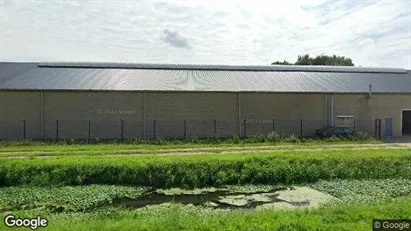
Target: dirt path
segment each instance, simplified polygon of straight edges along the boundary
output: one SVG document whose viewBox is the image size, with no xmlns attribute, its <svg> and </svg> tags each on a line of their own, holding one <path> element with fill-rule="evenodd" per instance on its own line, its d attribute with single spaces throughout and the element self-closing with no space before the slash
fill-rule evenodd
<svg viewBox="0 0 411 231">
<path fill-rule="evenodd" d="M 298 149 L 267 149 L 255 150 L 233 151 L 224 151 L 216 153 L 204 152 L 174 152 L 170 153 L 148 154 L 118 154 L 100 155 L 106 157 L 127 157 L 150 156 L 184 156 L 196 155 L 219 154 L 237 154 L 260 153 L 268 153 L 266 154 L 277 152 L 291 152 L 300 151 L 304 152 L 327 151 L 336 151 L 359 150 L 379 150 L 383 149 L 396 150 L 402 150 L 411 149 L 411 147 L 405 146 L 390 146 L 386 147 L 364 147 L 342 148 L 320 148 Z"/>
<path fill-rule="evenodd" d="M 128 149 L 123 151 L 130 152 L 130 154 L 123 153 L 115 154 L 94 154 L 82 155 L 80 150 L 78 155 L 30 155 L 30 152 L 20 152 L 0 153 L 0 158 L 47 158 L 70 157 L 135 157 L 158 156 L 186 156 L 195 155 L 218 154 L 236 154 L 259 153 L 288 152 L 292 152 L 301 151 L 305 152 L 318 151 L 327 151 L 372 150 L 383 150 L 381 149 L 400 150 L 411 149 L 411 143 L 391 143 L 389 144 L 345 144 L 304 147 L 303 145 L 290 145 L 272 146 L 226 147 L 214 147 L 192 148 L 166 149 L 157 149 L 150 153 L 150 150 L 143 150 L 139 149 L 133 150 Z M 137 154 L 132 152 L 138 152 L 144 151 L 148 153 L 143 154 Z M 11 154 L 14 156 L 1 156 L 1 154 Z M 123 150 L 115 150 L 115 152 L 120 152 Z"/>
</svg>

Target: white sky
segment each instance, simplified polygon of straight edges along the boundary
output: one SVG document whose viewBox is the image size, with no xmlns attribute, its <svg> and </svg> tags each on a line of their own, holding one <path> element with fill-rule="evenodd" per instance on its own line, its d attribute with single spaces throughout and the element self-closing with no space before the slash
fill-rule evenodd
<svg viewBox="0 0 411 231">
<path fill-rule="evenodd" d="M 286 60 L 294 62 L 299 54 L 307 53 L 311 55 L 328 54 L 344 55 L 352 58 L 356 66 L 389 67 L 399 67 L 411 69 L 411 0 L 395 0 L 373 1 L 358 0 L 350 1 L 304 0 L 270 1 L 255 0 L 247 1 L 222 0 L 206 1 L 152 1 L 148 0 L 124 1 L 95 1 L 91 0 L 71 1 L 33 0 L 29 1 L 15 0 L 1 0 L 0 15 L 0 55 L 1 61 L 82 61 L 105 62 L 168 63 L 264 65 L 279 60 Z"/>
</svg>

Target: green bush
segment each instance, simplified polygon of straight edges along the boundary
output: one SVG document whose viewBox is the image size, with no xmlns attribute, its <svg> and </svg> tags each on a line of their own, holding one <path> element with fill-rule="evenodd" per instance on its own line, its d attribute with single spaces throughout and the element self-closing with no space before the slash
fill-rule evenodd
<svg viewBox="0 0 411 231">
<path fill-rule="evenodd" d="M 374 141 L 375 139 L 373 136 L 368 133 L 360 132 L 356 132 L 354 136 L 343 137 L 339 137 L 335 136 L 325 138 L 324 141 L 327 142 L 333 142 L 350 141 Z"/>
<path fill-rule="evenodd" d="M 97 157 L 74 157 L 23 159 L 3 159 L 0 163 L 0 186 L 27 185 L 76 185 L 99 184 L 114 184 L 159 187 L 193 187 L 216 186 L 224 184 L 280 184 L 312 182 L 322 179 L 352 179 L 411 178 L 411 158 L 406 150 L 386 150 L 358 151 L 299 152 L 275 153 L 224 155 L 175 156 L 126 158 L 116 157 L 105 158 Z"/>
<path fill-rule="evenodd" d="M 275 131 L 271 132 L 267 135 L 267 141 L 270 142 L 279 142 L 283 140 L 282 136 L 277 132 Z"/>
<path fill-rule="evenodd" d="M 41 141 L 35 141 L 27 139 L 28 140 L 6 140 L 0 141 L 0 146 L 6 147 L 11 146 L 35 146 L 46 145 L 50 145 L 50 143 L 49 142 Z"/>
<path fill-rule="evenodd" d="M 328 142 L 338 142 L 343 141 L 344 138 L 335 136 L 334 134 L 333 136 L 325 138 L 325 141 Z"/>
<path fill-rule="evenodd" d="M 269 142 L 273 143 L 278 142 L 283 142 L 296 143 L 301 141 L 305 139 L 305 142 L 313 141 L 313 139 L 308 139 L 297 137 L 295 134 L 281 134 L 275 131 L 267 134 L 268 135 L 262 134 L 256 134 L 249 136 L 242 141 L 245 143 L 260 143 Z M 239 140 L 238 136 L 234 136 L 231 140 L 231 142 L 236 143 L 238 143 L 237 138 Z"/>
<path fill-rule="evenodd" d="M 312 138 L 302 138 L 299 140 L 303 143 L 310 143 L 314 141 L 314 139 Z"/>
<path fill-rule="evenodd" d="M 231 139 L 228 139 L 229 144 L 230 143 L 239 144 L 240 142 L 240 137 L 237 135 L 233 135 Z"/>
<path fill-rule="evenodd" d="M 144 143 L 142 139 L 138 138 L 136 138 L 131 142 L 136 145 L 143 144 Z"/>
<path fill-rule="evenodd" d="M 201 141 L 197 138 L 199 137 L 191 137 L 193 138 L 188 138 L 187 137 L 186 142 L 196 144 L 201 143 Z"/>
<path fill-rule="evenodd" d="M 366 132 L 357 132 L 355 135 L 355 136 L 350 137 L 350 140 L 357 141 L 365 141 L 374 140 L 375 138 L 373 136 Z"/>
<path fill-rule="evenodd" d="M 166 140 L 164 138 L 160 137 L 156 137 L 156 139 L 154 141 L 155 144 L 160 145 L 165 145 L 166 144 Z"/>
<path fill-rule="evenodd" d="M 257 135 L 252 135 L 248 137 L 247 136 L 246 142 L 249 143 L 263 143 L 267 141 L 267 137 L 265 135 L 261 134 L 255 134 Z"/>
</svg>

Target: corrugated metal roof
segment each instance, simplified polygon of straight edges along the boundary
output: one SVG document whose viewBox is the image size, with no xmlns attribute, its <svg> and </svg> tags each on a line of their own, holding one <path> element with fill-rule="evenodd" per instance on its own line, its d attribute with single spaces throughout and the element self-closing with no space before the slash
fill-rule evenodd
<svg viewBox="0 0 411 231">
<path fill-rule="evenodd" d="M 368 92 L 369 84 L 372 84 L 372 90 L 376 93 L 411 93 L 411 72 L 403 69 L 385 69 L 379 68 L 380 72 L 372 68 L 361 68 L 347 67 L 349 71 L 341 71 L 344 67 L 303 67 L 300 71 L 299 67 L 287 67 L 293 71 L 276 66 L 260 70 L 256 67 L 239 66 L 239 69 L 230 68 L 236 66 L 219 66 L 227 69 L 219 70 L 213 66 L 183 65 L 179 68 L 167 68 L 163 65 L 151 65 L 140 68 L 143 64 L 134 64 L 133 68 L 121 68 L 119 63 L 117 68 L 107 68 L 101 63 L 99 68 L 84 64 L 85 67 L 75 66 L 67 64 L 66 67 L 47 65 L 34 66 L 30 64 L 20 64 L 0 64 L 0 89 L 5 90 L 78 90 L 145 91 L 204 91 L 235 92 L 304 92 L 345 93 L 361 93 Z M 318 69 L 326 69 L 330 71 L 313 71 Z M 311 69 L 304 72 L 304 68 Z"/>
<path fill-rule="evenodd" d="M 4 63 L 0 62 L 0 85 L 5 82 L 9 80 L 14 77 L 24 73 L 31 69 L 36 68 L 37 68 L 38 64 L 36 63 Z"/>
<path fill-rule="evenodd" d="M 123 69 L 154 69 L 177 70 L 210 70 L 233 71 L 291 71 L 318 72 L 345 72 L 368 73 L 406 73 L 406 69 L 396 68 L 375 68 L 363 67 L 341 66 L 309 66 L 287 65 L 276 65 L 254 66 L 217 65 L 206 65 L 184 64 L 153 64 L 145 63 L 147 64 L 133 63 L 104 63 L 82 62 L 81 63 L 75 62 L 56 62 L 52 63 L 40 63 L 38 67 L 50 67 L 73 68 L 100 68 Z"/>
</svg>

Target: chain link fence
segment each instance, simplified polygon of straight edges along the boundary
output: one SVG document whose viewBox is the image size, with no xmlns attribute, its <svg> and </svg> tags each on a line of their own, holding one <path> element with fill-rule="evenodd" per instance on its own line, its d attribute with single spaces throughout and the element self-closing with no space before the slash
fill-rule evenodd
<svg viewBox="0 0 411 231">
<path fill-rule="evenodd" d="M 0 121 L 0 139 L 3 140 L 66 140 L 70 139 L 89 140 L 97 140 L 95 139 L 108 140 L 112 139 L 121 140 L 128 140 L 137 138 L 144 139 L 153 139 L 157 138 L 172 139 L 197 138 L 226 138 L 236 136 L 243 138 L 256 135 L 266 135 L 274 131 L 282 135 L 289 135 L 293 134 L 298 137 L 311 137 L 315 136 L 315 131 L 326 126 L 323 120 L 303 120 L 305 119 L 291 120 L 261 119 L 244 119 L 240 121 L 219 121 L 215 120 L 203 121 L 192 121 L 188 120 L 180 121 L 164 121 L 156 120 L 146 121 L 124 120 L 48 120 L 43 122 L 26 120 L 18 121 Z M 373 120 L 356 120 L 351 128 L 356 132 L 363 132 L 377 137 L 381 137 L 381 121 Z"/>
</svg>

